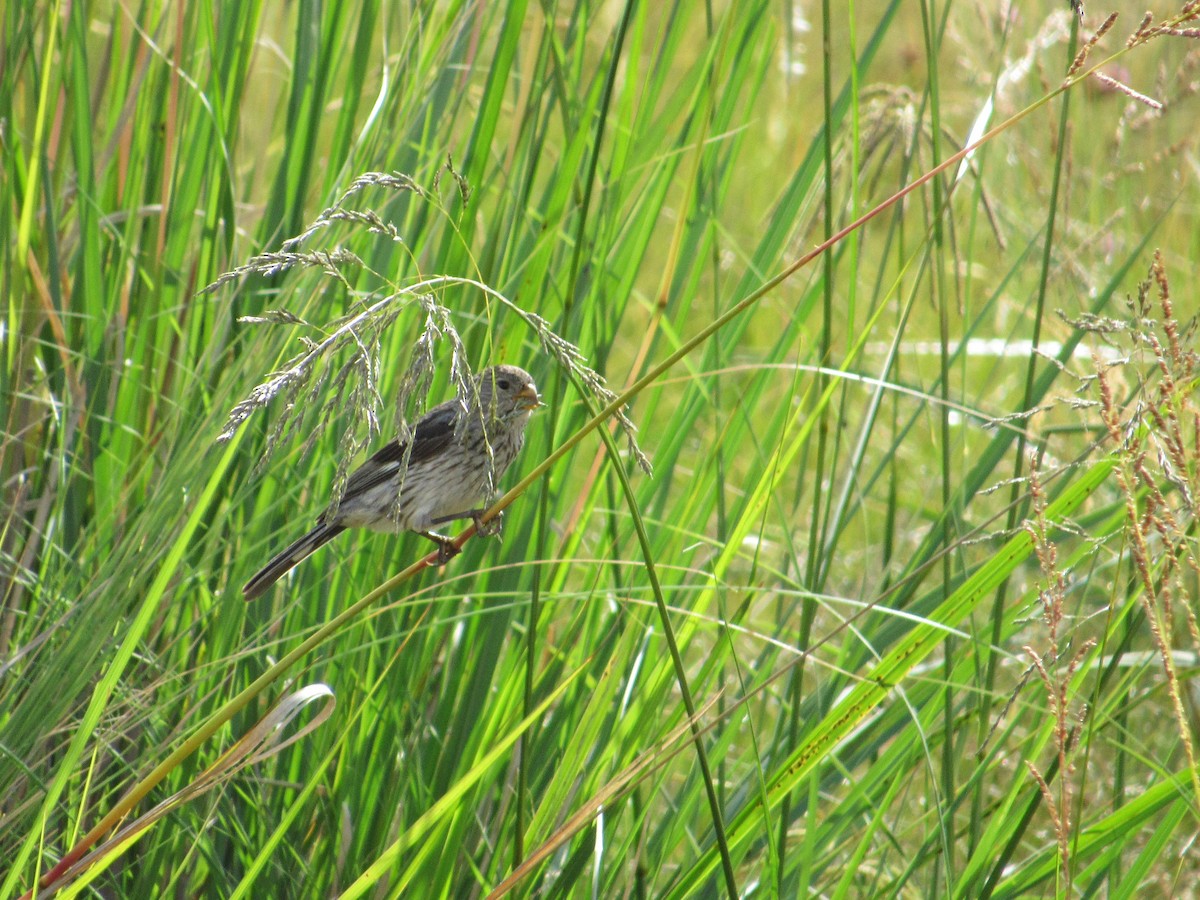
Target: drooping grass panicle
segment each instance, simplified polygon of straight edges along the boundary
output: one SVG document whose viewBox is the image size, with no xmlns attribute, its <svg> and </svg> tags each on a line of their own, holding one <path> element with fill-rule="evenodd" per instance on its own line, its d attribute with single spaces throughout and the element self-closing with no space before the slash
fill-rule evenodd
<svg viewBox="0 0 1200 900">
<path fill-rule="evenodd" d="M 1067 620 L 1066 605 L 1069 589 L 1067 578 L 1060 563 L 1052 533 L 1061 526 L 1047 518 L 1047 497 L 1043 485 L 1038 454 L 1029 456 L 1029 484 L 1033 515 L 1025 524 L 1026 533 L 1030 536 L 1041 573 L 1038 595 L 1046 646 L 1040 651 L 1030 643 L 1023 646 L 1033 671 L 1043 686 L 1052 720 L 1053 740 L 1058 771 L 1054 789 L 1033 760 L 1025 760 L 1027 769 L 1038 785 L 1056 834 L 1061 866 L 1068 886 L 1072 878 L 1071 852 L 1076 792 L 1074 752 L 1087 714 L 1087 706 L 1074 701 L 1076 672 L 1096 644 L 1092 638 L 1083 639 L 1072 651 L 1063 627 Z"/>
<path fill-rule="evenodd" d="M 349 290 L 350 285 L 342 271 L 343 266 L 363 267 L 363 261 L 353 252 L 340 248 L 329 251 L 291 252 L 287 251 L 268 252 L 254 256 L 244 264 L 226 272 L 198 291 L 199 295 L 209 294 L 229 283 L 253 274 L 269 277 L 275 276 L 295 268 L 316 268 L 340 282 Z"/>
<path fill-rule="evenodd" d="M 1163 104 L 1159 101 L 1137 91 L 1133 88 L 1116 78 L 1103 72 L 1094 72 L 1093 77 L 1113 90 L 1124 94 L 1134 100 L 1154 110 L 1163 110 Z"/>
<path fill-rule="evenodd" d="M 357 177 L 332 205 L 326 209 L 302 232 L 284 241 L 281 247 L 282 251 L 292 251 L 315 233 L 335 222 L 342 222 L 364 226 L 369 233 L 385 236 L 396 242 L 404 242 L 398 230 L 373 210 L 361 210 L 347 209 L 345 204 L 368 187 L 380 187 L 395 191 L 409 191 L 427 199 L 431 196 L 409 176 L 398 173 L 367 172 Z"/>
<path fill-rule="evenodd" d="M 408 176 L 367 173 L 359 177 L 301 233 L 283 242 L 281 252 L 259 255 L 215 280 L 203 290 L 207 293 L 248 274 L 275 275 L 296 267 L 316 267 L 340 280 L 348 296 L 364 298 L 352 315 L 336 318 L 326 324 L 314 324 L 283 308 L 240 318 L 247 323 L 299 326 L 322 337 L 301 336 L 305 351 L 293 357 L 285 368 L 270 375 L 233 408 L 217 440 L 228 440 L 254 412 L 281 398 L 283 411 L 269 433 L 263 460 L 271 457 L 280 442 L 293 436 L 306 416 L 317 425 L 309 429 L 302 451 L 308 452 L 322 433 L 321 424 L 349 414 L 352 423 L 364 423 L 366 429 L 343 425 L 339 466 L 334 488 L 335 506 L 353 457 L 380 432 L 380 351 L 382 338 L 409 307 L 419 307 L 424 321 L 411 345 L 408 364 L 399 380 L 393 420 L 395 431 L 403 441 L 409 434 L 405 413 L 413 401 L 419 410 L 437 369 L 445 367 L 456 396 L 468 412 L 479 404 L 469 353 L 454 322 L 456 313 L 439 298 L 450 287 L 471 287 L 513 312 L 532 329 L 541 348 L 604 407 L 617 399 L 601 375 L 587 365 L 582 350 L 555 332 L 547 321 L 477 280 L 447 275 L 425 277 L 405 285 L 381 278 L 384 283 L 370 294 L 353 288 L 339 266 L 352 265 L 374 275 L 353 252 L 346 250 L 296 252 L 296 247 L 335 222 L 377 237 L 402 242 L 401 234 L 376 212 L 346 209 L 345 204 L 368 186 L 407 191 L 425 199 L 432 196 Z M 624 408 L 613 414 L 629 441 L 630 454 L 643 472 L 651 473 L 650 461 L 636 442 L 636 428 Z M 464 194 L 463 179 L 448 166 Z M 438 353 L 441 343 L 448 345 L 449 353 Z"/>
<path fill-rule="evenodd" d="M 1198 355 L 1177 337 L 1190 331 L 1194 323 L 1182 326 L 1175 317 L 1164 258 L 1157 252 L 1147 277 L 1129 299 L 1130 318 L 1127 326 L 1132 358 L 1142 363 L 1138 378 L 1137 402 L 1122 410 L 1110 367 L 1097 366 L 1101 416 L 1116 458 L 1115 477 L 1126 510 L 1125 538 L 1140 588 L 1137 595 L 1162 666 L 1167 692 L 1196 793 L 1200 795 L 1200 782 L 1184 694 L 1176 660 L 1178 641 L 1190 641 L 1193 653 L 1200 654 L 1200 620 L 1196 614 L 1195 586 L 1200 567 L 1194 547 L 1195 498 L 1200 487 L 1200 412 L 1196 405 Z"/>
<path fill-rule="evenodd" d="M 585 364 L 585 358 L 576 346 L 558 336 L 545 320 L 533 313 L 523 313 L 522 317 L 533 327 L 545 351 L 559 362 L 562 367 L 575 374 L 586 388 L 605 406 L 617 400 L 617 395 L 608 388 L 604 378 Z M 637 429 L 623 408 L 613 414 L 626 436 L 631 455 L 640 469 L 647 475 L 652 475 L 652 465 L 636 441 Z"/>
</svg>

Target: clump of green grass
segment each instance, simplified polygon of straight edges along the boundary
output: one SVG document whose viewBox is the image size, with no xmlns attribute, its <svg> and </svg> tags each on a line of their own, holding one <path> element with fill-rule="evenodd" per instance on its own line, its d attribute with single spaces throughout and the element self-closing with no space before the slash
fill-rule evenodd
<svg viewBox="0 0 1200 900">
<path fill-rule="evenodd" d="M 288 9 L 281 24 L 241 5 L 215 20 L 195 6 L 110 18 L 76 4 L 60 19 L 19 4 L 7 11 L 0 93 L 4 154 L 5 418 L 0 474 L 8 491 L 0 539 L 6 582 L 0 614 L 0 894 L 67 884 L 123 895 L 403 894 L 431 885 L 451 896 L 511 893 L 1011 896 L 1069 889 L 1123 893 L 1191 884 L 1196 789 L 1187 652 L 1197 653 L 1193 583 L 1194 359 L 1164 271 L 1195 248 L 1160 118 L 1189 95 L 1169 80 L 1150 89 L 1141 64 L 1186 72 L 1197 3 L 1136 26 L 1123 50 L 1125 91 L 1078 92 L 1117 33 L 1111 19 L 1081 41 L 1068 20 L 1005 19 L 989 29 L 954 7 L 917 23 L 886 2 L 846 22 L 827 12 L 820 75 L 781 67 L 808 38 L 760 3 L 704 11 L 434 4 L 399 11 L 370 4 Z M 367 536 L 334 549 L 266 604 L 244 605 L 235 590 L 299 512 L 319 508 L 359 452 L 432 396 L 450 396 L 471 367 L 504 359 L 529 366 L 547 396 L 508 494 L 504 541 L 475 543 L 439 572 L 408 537 Z M 1111 324 L 1146 355 L 1087 382 L 1073 404 L 1081 346 Z M 232 767 L 233 754 L 296 726 L 304 697 L 327 715 L 298 741 Z M 1154 240 L 1167 248 L 1124 319 L 1118 307 Z M 1030 359 L 973 355 L 971 337 L 1029 341 Z M 617 445 L 610 420 L 625 409 L 647 458 Z M 1008 57 L 1030 61 L 1046 79 L 1016 77 Z M 1117 101 L 1154 113 L 1134 126 Z M 627 476 L 652 458 L 654 479 Z"/>
</svg>

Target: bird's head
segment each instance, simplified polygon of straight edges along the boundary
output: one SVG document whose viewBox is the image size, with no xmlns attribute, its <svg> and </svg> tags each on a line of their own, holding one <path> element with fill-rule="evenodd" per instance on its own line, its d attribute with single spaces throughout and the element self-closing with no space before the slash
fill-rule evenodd
<svg viewBox="0 0 1200 900">
<path fill-rule="evenodd" d="M 535 383 L 531 375 L 519 367 L 508 365 L 497 365 L 484 370 L 477 376 L 477 383 L 481 405 L 485 409 L 494 410 L 496 415 L 501 418 L 507 418 L 515 413 L 526 416 L 533 410 L 541 406 L 542 402 Z"/>
</svg>

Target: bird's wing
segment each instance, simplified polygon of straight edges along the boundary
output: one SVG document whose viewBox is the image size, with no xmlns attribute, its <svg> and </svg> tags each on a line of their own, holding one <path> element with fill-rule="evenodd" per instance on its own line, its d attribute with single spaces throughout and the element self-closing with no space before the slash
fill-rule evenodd
<svg viewBox="0 0 1200 900">
<path fill-rule="evenodd" d="M 453 440 L 458 410 L 458 401 L 448 401 L 433 408 L 417 422 L 414 428 L 408 462 L 410 466 L 435 455 L 444 450 Z M 378 450 L 350 475 L 341 504 L 362 494 L 393 477 L 403 464 L 408 444 L 398 440 L 393 440 Z"/>
</svg>

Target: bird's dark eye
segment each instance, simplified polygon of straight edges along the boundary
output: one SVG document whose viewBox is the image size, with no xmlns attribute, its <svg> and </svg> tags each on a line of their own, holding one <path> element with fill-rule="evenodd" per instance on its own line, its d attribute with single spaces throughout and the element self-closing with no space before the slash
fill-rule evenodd
<svg viewBox="0 0 1200 900">
<path fill-rule="evenodd" d="M 509 391 L 510 385 L 510 381 L 506 378 L 502 378 L 497 380 L 497 384 L 501 390 Z"/>
</svg>

